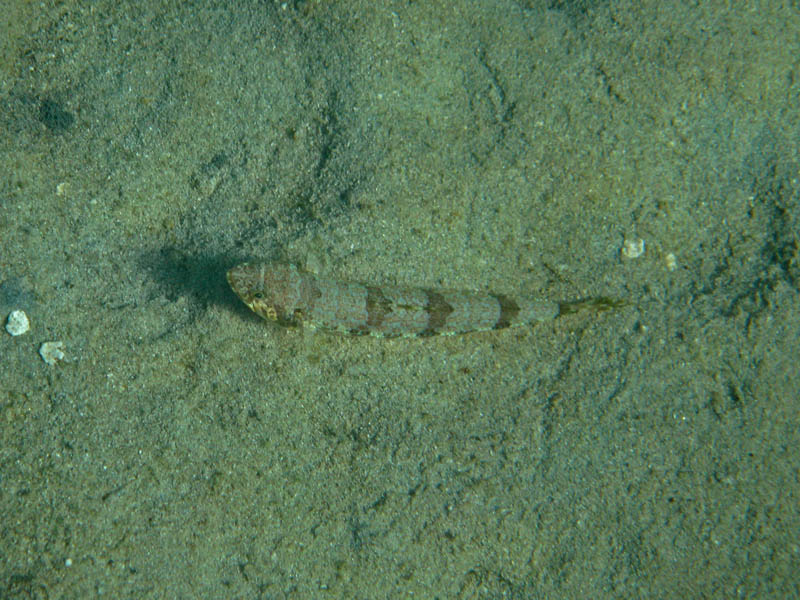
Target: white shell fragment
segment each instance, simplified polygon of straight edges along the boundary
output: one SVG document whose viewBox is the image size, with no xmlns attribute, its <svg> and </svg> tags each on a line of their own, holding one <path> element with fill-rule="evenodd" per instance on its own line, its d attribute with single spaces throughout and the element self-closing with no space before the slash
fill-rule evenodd
<svg viewBox="0 0 800 600">
<path fill-rule="evenodd" d="M 45 363 L 51 366 L 64 359 L 65 355 L 63 352 L 64 344 L 60 341 L 54 341 L 50 342 L 46 342 L 42 343 L 39 349 L 39 353 Z"/>
<path fill-rule="evenodd" d="M 25 312 L 21 310 L 13 310 L 8 316 L 5 328 L 8 333 L 13 336 L 18 336 L 27 332 L 30 328 L 30 322 Z"/>
<path fill-rule="evenodd" d="M 624 258 L 633 259 L 640 257 L 645 252 L 645 241 L 641 238 L 634 239 L 625 239 L 621 253 Z"/>
</svg>

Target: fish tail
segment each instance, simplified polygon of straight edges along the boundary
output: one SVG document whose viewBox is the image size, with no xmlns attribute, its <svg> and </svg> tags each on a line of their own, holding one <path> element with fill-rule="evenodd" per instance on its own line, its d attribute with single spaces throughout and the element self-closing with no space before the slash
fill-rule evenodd
<svg viewBox="0 0 800 600">
<path fill-rule="evenodd" d="M 598 297 L 593 298 L 564 302 L 559 303 L 559 316 L 571 314 L 585 310 L 592 310 L 595 312 L 603 312 L 609 310 L 615 310 L 628 304 L 624 301 L 607 297 Z"/>
</svg>

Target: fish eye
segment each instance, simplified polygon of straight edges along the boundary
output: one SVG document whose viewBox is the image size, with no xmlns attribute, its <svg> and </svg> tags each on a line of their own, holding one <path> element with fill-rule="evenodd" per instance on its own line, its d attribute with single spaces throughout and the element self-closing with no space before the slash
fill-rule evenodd
<svg viewBox="0 0 800 600">
<path fill-rule="evenodd" d="M 255 292 L 253 295 L 254 298 L 258 299 L 262 299 L 264 298 L 264 294 L 261 292 Z"/>
</svg>

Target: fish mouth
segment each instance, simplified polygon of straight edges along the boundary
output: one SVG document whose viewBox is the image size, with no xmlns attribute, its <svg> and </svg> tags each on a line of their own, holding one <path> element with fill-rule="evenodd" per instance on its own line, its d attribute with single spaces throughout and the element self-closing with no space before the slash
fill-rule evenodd
<svg viewBox="0 0 800 600">
<path fill-rule="evenodd" d="M 244 297 L 244 291 L 248 288 L 247 281 L 247 270 L 248 264 L 240 264 L 233 267 L 226 272 L 226 277 L 230 286 L 239 297 Z"/>
</svg>

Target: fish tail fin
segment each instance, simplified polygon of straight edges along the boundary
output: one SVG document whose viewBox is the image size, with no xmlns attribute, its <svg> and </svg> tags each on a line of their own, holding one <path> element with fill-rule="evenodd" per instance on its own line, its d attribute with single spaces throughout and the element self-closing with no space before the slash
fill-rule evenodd
<svg viewBox="0 0 800 600">
<path fill-rule="evenodd" d="M 603 312 L 609 310 L 614 310 L 626 306 L 628 302 L 608 297 L 597 297 L 592 298 L 559 303 L 559 316 L 571 314 L 585 310 L 591 310 L 595 312 Z"/>
</svg>

